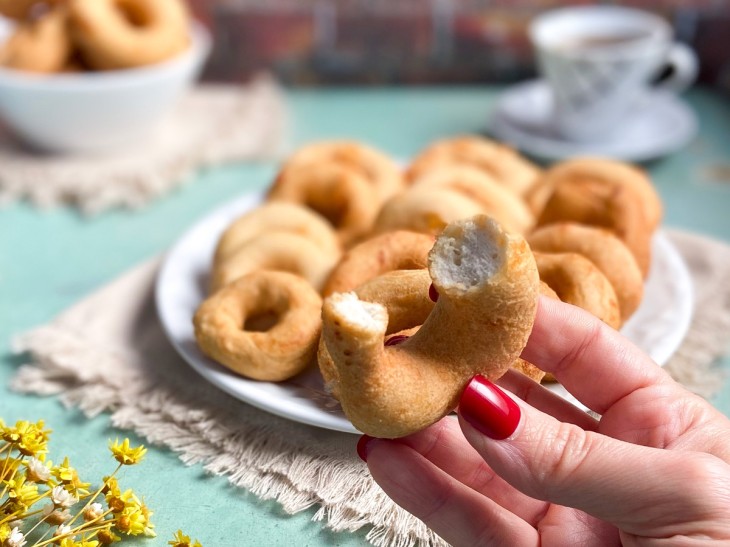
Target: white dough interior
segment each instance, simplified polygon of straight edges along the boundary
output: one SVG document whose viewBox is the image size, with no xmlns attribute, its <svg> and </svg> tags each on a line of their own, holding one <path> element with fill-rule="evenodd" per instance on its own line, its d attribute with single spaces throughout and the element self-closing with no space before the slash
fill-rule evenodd
<svg viewBox="0 0 730 547">
<path fill-rule="evenodd" d="M 359 300 L 357 295 L 353 292 L 335 294 L 331 297 L 334 310 L 337 314 L 356 326 L 369 330 L 376 330 L 381 329 L 384 323 L 387 324 L 387 312 L 382 305 Z"/>
</svg>

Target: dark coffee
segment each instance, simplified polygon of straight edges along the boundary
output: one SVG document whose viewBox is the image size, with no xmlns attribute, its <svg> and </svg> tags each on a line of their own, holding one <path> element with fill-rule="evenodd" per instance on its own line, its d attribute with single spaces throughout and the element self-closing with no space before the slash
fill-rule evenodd
<svg viewBox="0 0 730 547">
<path fill-rule="evenodd" d="M 646 33 L 627 33 L 607 35 L 593 35 L 577 36 L 564 40 L 560 45 L 561 50 L 575 51 L 584 50 L 608 48 L 627 44 L 646 38 Z"/>
</svg>

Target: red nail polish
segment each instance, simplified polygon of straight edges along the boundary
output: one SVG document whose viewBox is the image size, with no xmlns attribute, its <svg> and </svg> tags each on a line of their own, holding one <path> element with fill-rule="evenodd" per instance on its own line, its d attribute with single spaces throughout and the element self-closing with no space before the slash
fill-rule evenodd
<svg viewBox="0 0 730 547">
<path fill-rule="evenodd" d="M 498 440 L 504 439 L 513 434 L 519 423 L 521 414 L 519 406 L 493 383 L 481 375 L 475 375 L 464 390 L 459 403 L 459 413 L 469 424 L 488 437 Z"/>
<path fill-rule="evenodd" d="M 358 456 L 364 461 L 367 462 L 367 444 L 374 438 L 368 435 L 362 435 L 357 444 L 356 448 Z"/>
<path fill-rule="evenodd" d="M 439 294 L 437 290 L 433 284 L 432 283 L 429 287 L 429 291 L 428 293 L 429 297 L 433 302 L 437 302 L 439 297 Z"/>
<path fill-rule="evenodd" d="M 392 346 L 397 345 L 403 342 L 409 338 L 409 336 L 403 335 L 395 335 L 388 339 L 384 342 L 384 346 Z"/>
</svg>

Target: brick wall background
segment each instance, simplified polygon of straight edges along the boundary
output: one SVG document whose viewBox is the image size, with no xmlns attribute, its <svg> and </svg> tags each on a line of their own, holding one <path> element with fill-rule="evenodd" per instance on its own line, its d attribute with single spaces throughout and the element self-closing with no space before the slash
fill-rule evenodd
<svg viewBox="0 0 730 547">
<path fill-rule="evenodd" d="M 215 46 L 205 73 L 207 80 L 240 81 L 263 69 L 271 70 L 286 84 L 301 85 L 364 83 L 381 84 L 508 82 L 534 75 L 533 54 L 525 33 L 529 20 L 541 11 L 565 5 L 592 4 L 601 2 L 541 0 L 188 0 L 195 14 L 214 31 Z M 671 22 L 679 39 L 691 44 L 701 57 L 701 79 L 707 82 L 730 82 L 730 0 L 627 0 L 609 3 L 637 7 L 658 13 Z"/>
</svg>

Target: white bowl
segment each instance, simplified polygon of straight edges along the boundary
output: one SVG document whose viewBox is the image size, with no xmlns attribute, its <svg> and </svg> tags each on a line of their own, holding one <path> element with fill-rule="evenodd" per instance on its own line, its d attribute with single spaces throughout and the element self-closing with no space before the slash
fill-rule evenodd
<svg viewBox="0 0 730 547">
<path fill-rule="evenodd" d="M 185 92 L 197 78 L 210 51 L 211 41 L 209 33 L 202 25 L 195 23 L 191 26 L 191 45 L 185 52 L 168 61 L 140 68 L 113 71 L 46 75 L 0 68 L 0 117 L 4 123 L 18 138 L 34 148 L 54 152 L 104 152 L 135 141 L 147 134 L 172 108 L 177 98 Z M 6 39 L 13 27 L 4 19 L 0 24 L 0 41 Z"/>
</svg>

